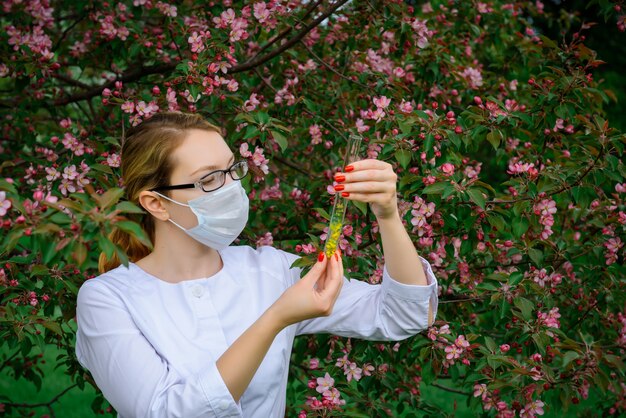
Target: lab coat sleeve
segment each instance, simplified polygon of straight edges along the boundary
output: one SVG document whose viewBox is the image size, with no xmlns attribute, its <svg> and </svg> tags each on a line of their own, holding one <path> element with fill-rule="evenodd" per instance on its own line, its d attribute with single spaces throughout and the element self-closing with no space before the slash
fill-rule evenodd
<svg viewBox="0 0 626 418">
<path fill-rule="evenodd" d="M 306 320 L 297 324 L 296 335 L 320 333 L 330 333 L 336 335 L 374 341 L 400 341 L 413 336 L 431 326 L 436 317 L 438 305 L 438 283 L 430 265 L 424 258 L 419 257 L 427 277 L 427 285 L 407 285 L 399 282 L 390 276 L 385 265 L 381 284 L 372 284 L 356 279 L 349 280 L 344 276 L 342 289 L 330 315 Z M 292 268 L 287 274 L 293 284 L 299 280 L 301 268 Z M 298 256 L 283 251 L 282 253 L 287 263 L 287 269 Z"/>
<path fill-rule="evenodd" d="M 160 356 L 136 326 L 123 301 L 103 283 L 92 280 L 84 283 L 79 290 L 77 301 L 77 331 L 76 352 L 79 363 L 89 370 L 104 396 L 122 417 L 128 418 L 133 417 L 242 417 L 241 406 L 234 401 L 214 362 L 187 377 L 182 377 Z"/>
</svg>

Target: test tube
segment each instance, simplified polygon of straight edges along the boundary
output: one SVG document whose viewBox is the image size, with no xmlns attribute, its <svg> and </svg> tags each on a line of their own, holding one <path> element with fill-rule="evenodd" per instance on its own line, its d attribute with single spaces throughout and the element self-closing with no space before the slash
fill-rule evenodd
<svg viewBox="0 0 626 418">
<path fill-rule="evenodd" d="M 330 220 L 328 236 L 325 243 L 324 252 L 327 257 L 331 257 L 335 252 L 337 248 L 339 239 L 341 235 L 345 213 L 348 201 L 340 195 L 342 193 L 336 193 L 333 208 L 330 216 Z M 351 134 L 349 137 L 344 162 L 343 170 L 345 171 L 346 166 L 358 160 L 358 154 L 360 146 L 362 140 L 361 136 Z"/>
</svg>

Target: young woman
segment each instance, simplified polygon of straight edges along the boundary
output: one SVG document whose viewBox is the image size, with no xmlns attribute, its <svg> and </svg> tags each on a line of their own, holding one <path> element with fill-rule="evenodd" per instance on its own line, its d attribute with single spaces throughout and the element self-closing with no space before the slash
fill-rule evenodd
<svg viewBox="0 0 626 418">
<path fill-rule="evenodd" d="M 431 325 L 438 309 L 437 282 L 428 263 L 418 256 L 397 212 L 396 176 L 389 164 L 375 160 L 358 160 L 337 177 L 348 199 L 369 202 L 378 220 L 385 261 L 382 284 L 376 285 L 344 278 L 340 253 L 327 259 L 321 253 L 317 262 L 301 280 L 300 269 L 288 268 L 298 256 L 267 246 L 256 249 L 246 246 L 229 246 L 246 226 L 249 199 L 239 180 L 248 174 L 246 162 L 237 160 L 220 134 L 220 130 L 197 115 L 164 111 L 128 130 L 122 149 L 122 172 L 127 198 L 146 210 L 141 223 L 154 245 L 151 251 L 131 236 L 117 230 L 112 238 L 124 249 L 132 262 L 126 267 L 101 255 L 100 264 L 101 275 L 84 283 L 78 292 L 76 355 L 121 417 L 284 417 L 290 353 L 295 335 L 325 333 L 371 340 L 399 341 L 414 335 Z"/>
</svg>

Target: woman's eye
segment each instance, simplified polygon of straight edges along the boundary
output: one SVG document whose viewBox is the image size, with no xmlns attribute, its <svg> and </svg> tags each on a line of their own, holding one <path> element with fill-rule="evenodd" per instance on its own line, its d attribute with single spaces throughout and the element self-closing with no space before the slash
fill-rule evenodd
<svg viewBox="0 0 626 418">
<path fill-rule="evenodd" d="M 218 183 L 217 179 L 218 180 L 216 176 L 210 176 L 200 181 L 203 186 L 211 186 L 216 184 Z"/>
</svg>

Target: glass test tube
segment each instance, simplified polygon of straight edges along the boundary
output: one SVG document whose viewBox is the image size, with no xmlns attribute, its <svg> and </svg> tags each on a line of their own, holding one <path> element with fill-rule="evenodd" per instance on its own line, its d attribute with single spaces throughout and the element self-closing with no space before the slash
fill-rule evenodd
<svg viewBox="0 0 626 418">
<path fill-rule="evenodd" d="M 324 252 L 327 257 L 331 257 L 335 253 L 342 230 L 344 217 L 348 201 L 342 197 L 340 192 L 335 193 L 334 205 L 330 216 L 330 220 L 328 236 L 325 243 Z M 349 136 L 343 168 L 344 171 L 346 166 L 358 160 L 358 154 L 362 138 L 357 135 L 352 134 Z"/>
</svg>

